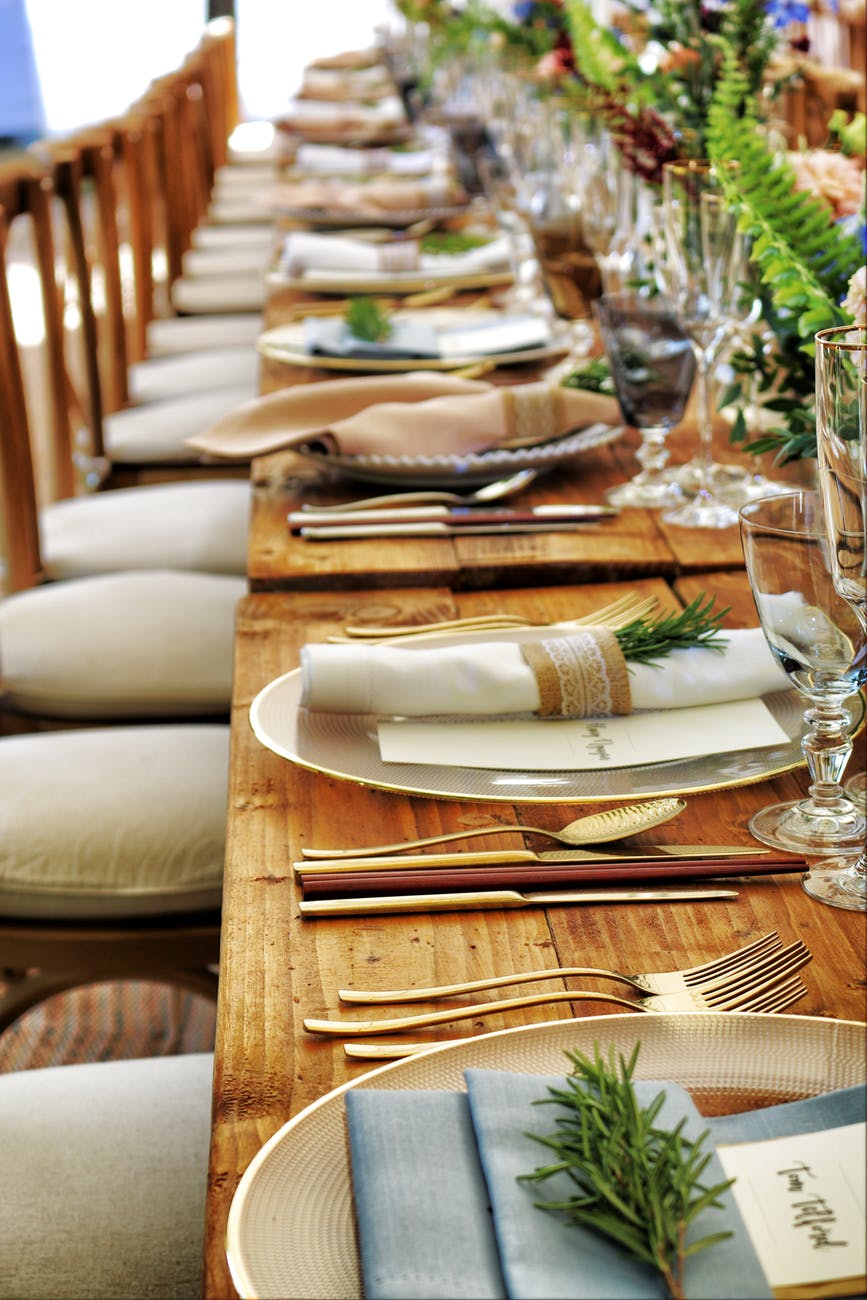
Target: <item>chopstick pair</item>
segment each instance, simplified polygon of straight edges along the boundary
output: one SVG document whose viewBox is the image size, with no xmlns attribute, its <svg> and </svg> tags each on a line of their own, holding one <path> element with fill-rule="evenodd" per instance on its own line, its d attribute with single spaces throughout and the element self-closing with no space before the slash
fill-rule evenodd
<svg viewBox="0 0 867 1300">
<path fill-rule="evenodd" d="M 807 871 L 804 859 L 757 854 L 734 857 L 693 857 L 663 859 L 566 862 L 499 862 L 486 865 L 463 865 L 456 858 L 451 865 L 400 867 L 398 857 L 388 867 L 378 867 L 359 859 L 325 868 L 307 860 L 294 864 L 305 899 L 422 894 L 462 890 L 562 888 L 575 885 L 627 884 L 677 880 L 719 879 Z"/>
</svg>

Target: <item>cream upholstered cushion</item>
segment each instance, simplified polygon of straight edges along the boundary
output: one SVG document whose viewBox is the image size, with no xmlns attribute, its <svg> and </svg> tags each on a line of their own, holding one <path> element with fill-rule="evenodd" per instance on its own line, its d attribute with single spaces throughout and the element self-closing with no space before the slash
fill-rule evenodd
<svg viewBox="0 0 867 1300">
<path fill-rule="evenodd" d="M 151 321 L 147 329 L 147 345 L 149 354 L 155 357 L 181 354 L 204 349 L 250 345 L 254 347 L 263 329 L 261 312 L 241 314 L 217 314 L 206 317 L 174 317 Z"/>
<path fill-rule="evenodd" d="M 52 504 L 40 512 L 41 551 L 47 578 L 62 579 L 137 569 L 169 568 L 241 575 L 246 573 L 247 535 L 252 491 L 248 482 L 233 480 L 171 483 L 80 496 Z"/>
<path fill-rule="evenodd" d="M 171 288 L 171 302 L 177 312 L 192 314 L 206 314 L 237 311 L 246 312 L 261 309 L 265 303 L 266 287 L 263 274 L 260 270 L 255 272 L 198 277 L 182 276 L 174 282 Z"/>
<path fill-rule="evenodd" d="M 192 248 L 185 253 L 183 259 L 183 272 L 185 277 L 237 276 L 241 277 L 254 276 L 262 276 L 272 257 L 272 249 L 257 245 L 240 245 L 217 249 L 206 249 Z"/>
<path fill-rule="evenodd" d="M 220 905 L 224 859 L 229 726 L 184 724 L 104 727 L 9 736 L 0 742 L 0 917 L 43 919 L 97 919 L 151 916 L 216 908 Z"/>
<path fill-rule="evenodd" d="M 259 189 L 279 179 L 280 174 L 274 160 L 260 163 L 249 161 L 243 163 L 222 165 L 216 169 L 214 180 L 214 192 L 218 195 L 225 193 L 229 195 L 250 190 L 254 188 Z"/>
<path fill-rule="evenodd" d="M 247 591 L 244 579 L 210 574 L 149 570 L 78 579 L 15 593 L 0 602 L 0 688 L 11 706 L 27 713 L 68 718 L 180 717 L 213 715 L 228 710 L 231 693 L 233 628 L 236 604 Z"/>
<path fill-rule="evenodd" d="M 186 439 L 205 430 L 229 412 L 250 399 L 249 387 L 234 387 L 198 392 L 121 410 L 105 417 L 103 430 L 106 453 L 111 461 L 121 463 L 188 463 L 195 458 L 186 444 Z"/>
<path fill-rule="evenodd" d="M 218 388 L 246 388 L 251 399 L 258 395 L 259 357 L 253 344 L 164 357 L 157 357 L 134 364 L 129 368 L 128 381 L 130 398 L 136 402 L 146 402 Z"/>
<path fill-rule="evenodd" d="M 255 224 L 273 227 L 274 216 L 268 192 L 273 187 L 273 183 L 253 188 L 247 193 L 234 193 L 229 197 L 218 196 L 209 203 L 205 221 L 210 224 Z"/>
<path fill-rule="evenodd" d="M 217 226 L 200 225 L 192 232 L 191 243 L 193 248 L 205 250 L 213 250 L 231 248 L 257 248 L 270 251 L 273 247 L 275 241 L 273 227 L 245 224 L 234 226 L 229 224 Z"/>
<path fill-rule="evenodd" d="M 94 1062 L 0 1074 L 0 1257 L 0 1300 L 189 1300 L 202 1292 L 203 1230 L 210 1124 L 213 1059 L 209 1052 L 121 1061 Z"/>
</svg>

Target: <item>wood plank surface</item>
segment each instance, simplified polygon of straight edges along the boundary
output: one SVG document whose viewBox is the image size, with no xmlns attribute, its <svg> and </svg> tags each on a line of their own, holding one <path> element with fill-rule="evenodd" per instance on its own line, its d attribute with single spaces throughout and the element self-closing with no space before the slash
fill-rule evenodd
<svg viewBox="0 0 867 1300">
<path fill-rule="evenodd" d="M 297 665 L 300 645 L 340 630 L 346 622 L 424 622 L 437 617 L 504 610 L 547 619 L 581 614 L 635 588 L 671 602 L 671 590 L 658 578 L 628 583 L 453 593 L 444 587 L 258 594 L 241 601 L 237 625 L 229 810 L 215 1072 L 213 1133 L 207 1211 L 205 1295 L 213 1300 L 234 1296 L 224 1254 L 226 1218 L 239 1178 L 264 1141 L 303 1107 L 366 1067 L 345 1058 L 340 1042 L 312 1037 L 302 1030 L 302 1017 L 352 1015 L 336 1000 L 338 987 L 423 984 L 580 962 L 642 971 L 695 964 L 777 928 L 784 942 L 803 938 L 814 955 L 803 976 L 809 993 L 791 1009 L 794 1013 L 863 1020 L 865 917 L 817 905 L 804 894 L 796 876 L 761 877 L 739 886 L 739 898 L 729 902 L 583 907 L 301 920 L 291 865 L 304 845 L 360 846 L 496 822 L 557 826 L 604 805 L 505 805 L 417 798 L 371 789 L 302 769 L 265 750 L 249 729 L 249 706 L 262 686 Z M 767 782 L 690 796 L 683 815 L 639 840 L 749 844 L 748 817 L 773 799 L 799 797 L 806 786 L 802 769 Z M 755 624 L 751 597 L 743 574 L 689 576 L 678 587 L 685 600 L 701 589 L 732 605 L 728 625 Z M 570 1017 L 568 1003 L 445 1026 L 433 1040 Z M 574 1014 L 604 1014 L 617 1008 L 581 1002 Z M 514 835 L 485 841 L 490 848 L 516 847 Z"/>
</svg>

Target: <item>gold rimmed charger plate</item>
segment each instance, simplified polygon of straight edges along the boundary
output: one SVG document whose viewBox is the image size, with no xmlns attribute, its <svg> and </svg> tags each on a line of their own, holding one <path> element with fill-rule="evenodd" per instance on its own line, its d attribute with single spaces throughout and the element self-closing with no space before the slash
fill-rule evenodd
<svg viewBox="0 0 867 1300">
<path fill-rule="evenodd" d="M 789 739 L 784 744 L 725 753 L 709 751 L 707 755 L 669 762 L 622 768 L 531 772 L 419 764 L 383 763 L 376 738 L 379 715 L 316 712 L 301 708 L 301 671 L 297 668 L 269 683 L 255 698 L 250 709 L 250 724 L 259 741 L 274 753 L 306 769 L 376 789 L 418 796 L 491 802 L 529 803 L 600 802 L 692 794 L 756 783 L 805 765 L 801 745 L 805 703 L 794 688 L 764 697 L 765 704 Z M 484 640 L 536 640 L 552 635 L 549 628 L 532 628 L 441 637 L 438 646 Z M 860 727 L 866 706 L 859 695 L 849 707 L 857 711 L 852 728 Z M 406 649 L 424 649 L 410 640 L 400 642 Z M 539 721 L 541 727 L 557 726 L 556 720 Z"/>
<path fill-rule="evenodd" d="M 627 1057 L 640 1041 L 636 1078 L 675 1082 L 690 1091 L 699 1110 L 706 1115 L 732 1113 L 807 1097 L 865 1082 L 865 1024 L 814 1017 L 702 1012 L 667 1015 L 625 1014 L 534 1024 L 477 1036 L 375 1069 L 330 1092 L 287 1123 L 261 1149 L 243 1175 L 231 1205 L 226 1240 L 228 1262 L 235 1286 L 242 1297 L 304 1296 L 307 1300 L 360 1300 L 362 1293 L 345 1121 L 345 1093 L 354 1088 L 465 1091 L 463 1072 L 471 1067 L 543 1075 L 568 1073 L 565 1051 L 577 1050 L 592 1056 L 596 1043 L 605 1055 L 610 1046 Z"/>
<path fill-rule="evenodd" d="M 570 346 L 565 337 L 553 338 L 545 345 L 506 352 L 492 353 L 471 352 L 448 358 L 352 358 L 341 356 L 312 354 L 306 349 L 304 320 L 302 320 L 277 326 L 264 332 L 259 338 L 257 346 L 260 353 L 270 360 L 287 364 L 346 372 L 389 373 L 430 370 L 446 371 L 486 362 L 498 365 L 522 364 L 556 357 L 568 351 Z M 420 308 L 412 311 L 411 317 L 414 321 L 430 323 L 437 331 L 463 325 L 469 327 L 490 323 L 496 319 L 496 313 L 468 308 Z"/>
<path fill-rule="evenodd" d="M 272 287 L 328 294 L 408 294 L 442 288 L 461 290 L 485 289 L 506 285 L 512 282 L 511 272 L 505 271 L 468 274 L 438 274 L 430 272 L 409 272 L 402 274 L 380 274 L 348 271 L 325 273 L 310 272 L 301 276 L 289 276 L 279 270 L 266 272 L 266 283 Z"/>
</svg>

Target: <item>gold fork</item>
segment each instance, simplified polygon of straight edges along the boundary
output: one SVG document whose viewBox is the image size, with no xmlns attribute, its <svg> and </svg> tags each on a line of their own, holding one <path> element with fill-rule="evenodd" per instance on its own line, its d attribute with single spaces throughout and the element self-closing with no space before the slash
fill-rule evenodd
<svg viewBox="0 0 867 1300">
<path fill-rule="evenodd" d="M 395 1004 L 436 1000 L 475 992 L 556 978 L 587 977 L 608 978 L 628 985 L 641 994 L 666 994 L 710 987 L 716 988 L 747 973 L 773 972 L 773 964 L 780 954 L 788 952 L 794 945 L 784 948 L 777 932 L 772 931 L 750 944 L 702 964 L 678 970 L 643 973 L 626 973 L 606 968 L 563 967 L 513 973 L 446 985 L 412 989 L 375 991 L 351 989 L 338 990 L 338 996 L 343 1002 L 362 1005 Z"/>
<path fill-rule="evenodd" d="M 305 1018 L 304 1027 L 307 1032 L 338 1036 L 378 1035 L 418 1028 L 426 1028 L 463 1019 L 473 1019 L 538 1005 L 560 1002 L 601 1001 L 635 1010 L 654 1012 L 705 1011 L 767 1011 L 780 1009 L 780 998 L 784 999 L 782 1005 L 788 1005 L 806 992 L 806 986 L 793 974 L 811 959 L 811 953 L 799 942 L 790 946 L 791 951 L 772 976 L 743 987 L 710 989 L 703 991 L 692 989 L 666 994 L 651 994 L 632 1002 L 613 994 L 564 990 L 401 1017 L 370 1021 L 351 1021 Z"/>
<path fill-rule="evenodd" d="M 496 1002 L 480 1002 L 476 1005 L 442 1011 L 429 1011 L 423 1015 L 403 1015 L 383 1021 L 324 1021 L 311 1017 L 304 1020 L 304 1027 L 308 1034 L 324 1034 L 334 1037 L 355 1037 L 367 1034 L 399 1034 L 404 1030 L 422 1030 L 454 1021 L 466 1021 L 532 1006 L 545 1006 L 555 1002 L 602 1002 L 636 1011 L 667 1014 L 673 1011 L 758 1011 L 763 1014 L 781 1010 L 806 995 L 807 987 L 795 974 L 749 993 L 738 993 L 730 998 L 722 996 L 713 998 L 693 990 L 682 993 L 657 993 L 634 1003 L 610 993 L 578 993 L 574 992 L 540 993 L 531 997 L 508 997 Z"/>
<path fill-rule="evenodd" d="M 351 639 L 376 639 L 471 631 L 489 631 L 551 626 L 566 628 L 595 625 L 606 626 L 615 630 L 652 611 L 658 603 L 657 597 L 639 597 L 633 592 L 587 615 L 557 622 L 553 624 L 518 615 L 495 613 L 407 626 L 365 626 L 347 625 L 344 629 L 344 636 Z"/>
</svg>

